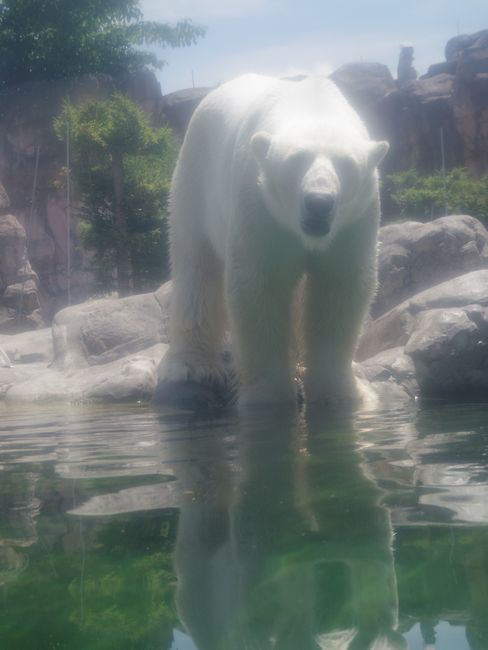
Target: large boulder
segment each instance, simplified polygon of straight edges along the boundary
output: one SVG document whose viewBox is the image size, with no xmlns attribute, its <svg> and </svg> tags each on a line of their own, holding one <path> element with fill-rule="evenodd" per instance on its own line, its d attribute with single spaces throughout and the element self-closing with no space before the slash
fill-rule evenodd
<svg viewBox="0 0 488 650">
<path fill-rule="evenodd" d="M 332 73 L 330 77 L 347 98 L 352 105 L 361 115 L 365 120 L 374 138 L 383 131 L 381 123 L 382 117 L 378 110 L 385 97 L 396 89 L 396 84 L 388 67 L 379 63 L 358 62 L 345 64 Z"/>
<path fill-rule="evenodd" d="M 357 360 L 362 361 L 390 348 L 405 346 L 417 327 L 421 313 L 428 310 L 437 309 L 444 310 L 472 305 L 479 305 L 488 307 L 488 270 L 480 270 L 464 274 L 434 286 L 411 297 L 373 321 L 369 322 L 361 337 L 356 356 Z"/>
<path fill-rule="evenodd" d="M 53 323 L 54 366 L 59 369 L 73 369 L 105 364 L 161 343 L 167 343 L 167 306 L 171 285 L 167 282 L 157 292 L 132 296 L 122 299 L 102 299 L 63 309 L 56 314 Z"/>
<path fill-rule="evenodd" d="M 187 127 L 195 109 L 205 96 L 210 92 L 211 88 L 192 88 L 171 93 L 163 96 L 162 101 L 162 113 L 168 123 L 175 132 L 182 137 L 186 131 Z"/>
<path fill-rule="evenodd" d="M 477 305 L 469 305 L 463 308 L 433 309 L 422 312 L 417 319 L 416 326 L 405 347 L 405 354 L 411 358 L 415 368 L 416 379 L 423 397 L 448 398 L 459 400 L 488 399 L 488 308 Z"/>
<path fill-rule="evenodd" d="M 56 315 L 52 328 L 38 333 L 36 341 L 34 333 L 0 337 L 0 345 L 11 364 L 0 369 L 0 396 L 8 402 L 25 401 L 120 401 L 150 398 L 156 388 L 158 363 L 167 350 L 167 323 L 171 284 L 167 283 L 154 293 L 133 296 L 123 299 L 103 299 L 64 309 Z"/>
<path fill-rule="evenodd" d="M 380 230 L 379 241 L 379 289 L 370 314 L 376 318 L 415 294 L 439 283 L 467 272 L 488 267 L 488 231 L 478 220 L 466 215 L 442 217 L 428 223 L 410 221 L 385 226 Z"/>
<path fill-rule="evenodd" d="M 52 363 L 54 358 L 52 336 L 52 331 L 50 327 L 37 330 L 11 335 L 0 335 L 0 347 L 8 358 L 11 363 L 17 366 L 34 363 L 43 363 L 47 365 Z"/>
</svg>

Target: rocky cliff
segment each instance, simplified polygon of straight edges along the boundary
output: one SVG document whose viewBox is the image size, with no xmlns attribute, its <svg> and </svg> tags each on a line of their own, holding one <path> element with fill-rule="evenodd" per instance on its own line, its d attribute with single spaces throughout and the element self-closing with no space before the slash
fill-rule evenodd
<svg viewBox="0 0 488 650">
<path fill-rule="evenodd" d="M 383 167 L 383 173 L 390 173 L 414 167 L 427 172 L 439 169 L 441 165 L 441 145 L 444 149 L 446 167 L 467 166 L 476 176 L 488 172 L 488 29 L 469 36 L 458 36 L 448 41 L 445 49 L 446 61 L 431 65 L 427 73 L 420 78 L 403 83 L 394 80 L 387 67 L 379 64 L 360 63 L 346 64 L 332 74 L 332 78 L 363 117 L 374 137 L 387 139 L 392 147 Z"/>
<path fill-rule="evenodd" d="M 118 80 L 104 75 L 87 75 L 77 79 L 27 84 L 0 94 L 0 178 L 10 197 L 10 209 L 27 235 L 29 259 L 39 278 L 44 316 L 48 322 L 54 313 L 67 304 L 69 280 L 72 302 L 80 302 L 92 294 L 94 288 L 89 255 L 81 248 L 76 220 L 72 219 L 71 236 L 71 272 L 68 274 L 68 234 L 66 212 L 66 190 L 62 167 L 66 166 L 66 151 L 53 132 L 53 120 L 58 115 L 65 99 L 76 103 L 91 99 L 104 99 L 116 90 L 122 91 L 137 102 L 154 121 L 160 115 L 162 99 L 159 85 L 152 73 L 144 72 Z M 72 206 L 76 209 L 76 188 L 73 188 Z"/>
</svg>

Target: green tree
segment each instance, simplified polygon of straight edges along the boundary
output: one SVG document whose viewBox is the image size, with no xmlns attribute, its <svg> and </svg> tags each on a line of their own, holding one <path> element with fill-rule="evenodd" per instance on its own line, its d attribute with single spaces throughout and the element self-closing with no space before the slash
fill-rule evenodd
<svg viewBox="0 0 488 650">
<path fill-rule="evenodd" d="M 465 168 L 456 168 L 451 170 L 444 175 L 440 172 L 430 175 L 421 175 L 417 170 L 413 169 L 388 176 L 385 180 L 384 190 L 397 207 L 401 216 L 425 219 L 430 219 L 448 214 L 468 214 L 482 220 L 488 220 L 488 175 L 476 180 Z"/>
<path fill-rule="evenodd" d="M 141 0 L 0 0 L 0 89 L 27 81 L 71 77 L 86 73 L 104 73 L 116 75 L 149 65 L 160 67 L 163 63 L 152 54 L 137 47 L 143 45 L 152 45 L 176 47 L 192 44 L 204 34 L 204 29 L 187 20 L 179 22 L 173 26 L 157 22 L 144 21 L 139 6 Z"/>
<path fill-rule="evenodd" d="M 166 211 L 171 175 L 176 157 L 176 145 L 169 127 L 153 129 L 144 114 L 132 101 L 120 94 L 115 94 L 106 101 L 92 100 L 78 106 L 67 103 L 53 126 L 59 138 L 65 140 L 69 132 L 72 155 L 72 167 L 75 184 L 80 194 L 82 206 L 79 212 L 82 223 L 82 237 L 84 244 L 95 252 L 96 269 L 100 283 L 105 289 L 110 287 L 116 269 L 116 287 L 121 295 L 128 295 L 133 289 L 144 290 L 160 282 L 167 272 L 166 237 Z"/>
</svg>

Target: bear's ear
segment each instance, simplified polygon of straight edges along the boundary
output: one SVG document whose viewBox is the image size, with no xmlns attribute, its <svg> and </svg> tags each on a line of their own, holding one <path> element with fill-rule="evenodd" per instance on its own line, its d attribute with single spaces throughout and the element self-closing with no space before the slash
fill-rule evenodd
<svg viewBox="0 0 488 650">
<path fill-rule="evenodd" d="M 368 164 L 371 169 L 376 168 L 381 162 L 387 153 L 389 149 L 389 143 L 385 141 L 380 141 L 378 142 L 371 142 L 368 153 Z"/>
<path fill-rule="evenodd" d="M 258 163 L 262 165 L 268 153 L 271 144 L 272 136 L 265 132 L 257 132 L 252 136 L 251 141 L 251 149 L 255 158 Z"/>
</svg>

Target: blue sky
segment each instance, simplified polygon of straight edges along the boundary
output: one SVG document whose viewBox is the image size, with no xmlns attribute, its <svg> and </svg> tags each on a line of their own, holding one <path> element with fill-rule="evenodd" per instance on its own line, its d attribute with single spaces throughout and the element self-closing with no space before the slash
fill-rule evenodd
<svg viewBox="0 0 488 650">
<path fill-rule="evenodd" d="M 411 43 L 415 48 L 415 66 L 420 74 L 425 72 L 429 64 L 444 60 L 444 46 L 448 39 L 458 33 L 472 33 L 488 27 L 488 5 L 487 0 L 367 0 L 203 0 L 141 0 L 141 6 L 146 19 L 170 22 L 187 17 L 207 27 L 207 35 L 195 46 L 160 52 L 168 64 L 158 75 L 164 93 L 194 86 L 211 86 L 246 72 L 281 75 L 305 72 L 327 74 L 348 61 L 376 61 L 387 64 L 395 75 L 400 43 Z"/>
</svg>

